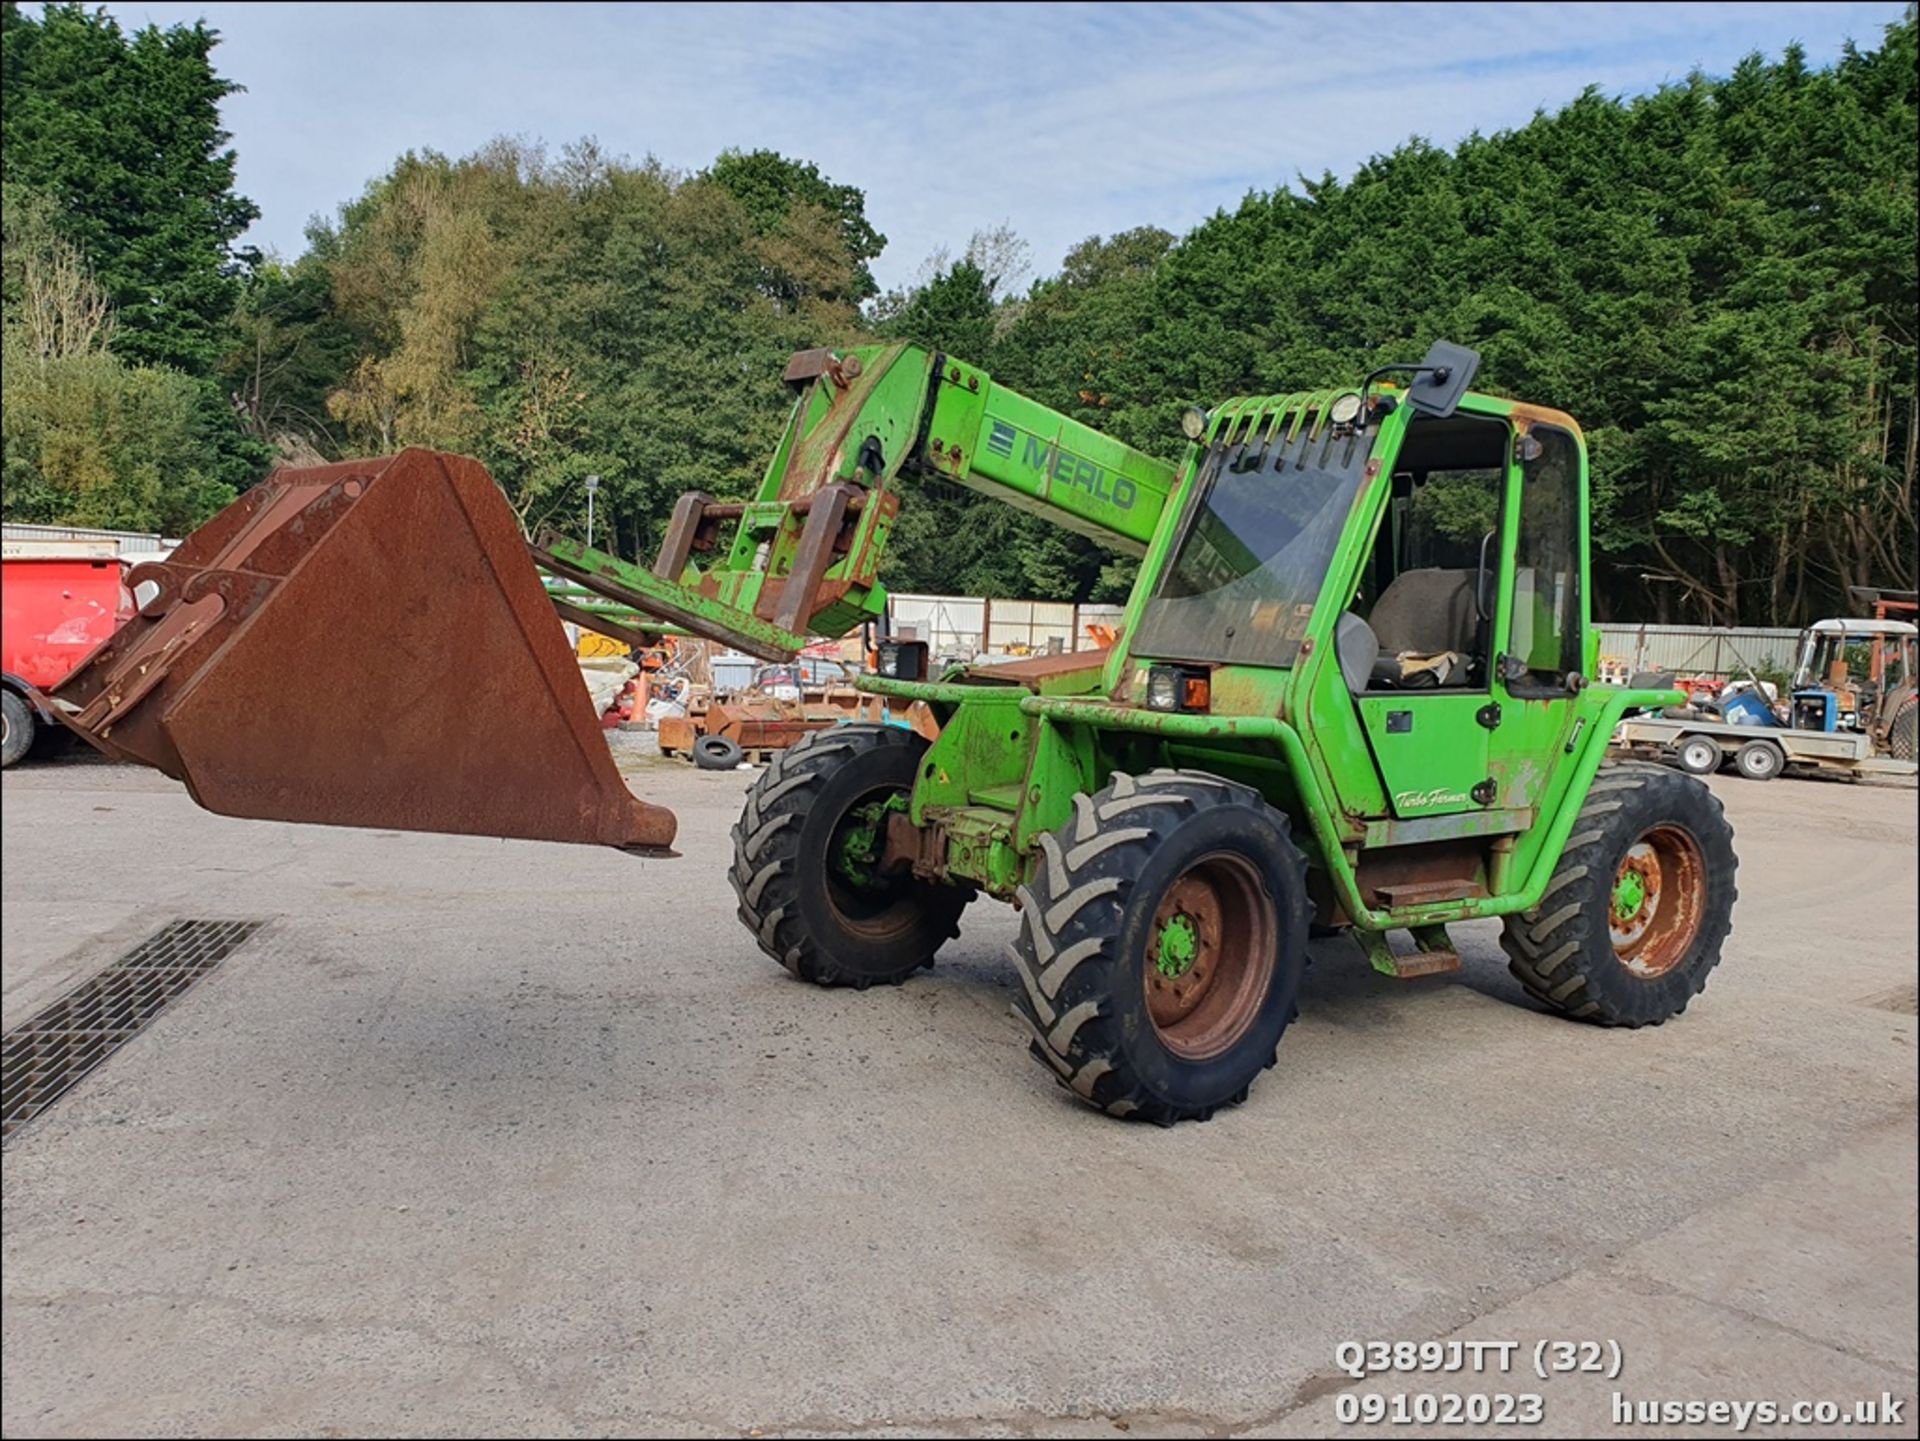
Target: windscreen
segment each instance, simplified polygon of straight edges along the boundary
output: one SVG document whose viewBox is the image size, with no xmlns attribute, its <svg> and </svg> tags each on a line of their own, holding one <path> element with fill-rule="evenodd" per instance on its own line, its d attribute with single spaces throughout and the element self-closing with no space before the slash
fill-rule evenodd
<svg viewBox="0 0 1920 1441">
<path fill-rule="evenodd" d="M 1362 480 L 1371 437 L 1364 433 L 1320 425 L 1315 436 L 1306 425 L 1289 441 L 1280 418 L 1236 442 L 1216 443 L 1204 462 L 1198 494 L 1173 554 L 1147 603 L 1131 649 L 1146 658 L 1287 666 L 1293 663 L 1334 552 Z"/>
</svg>

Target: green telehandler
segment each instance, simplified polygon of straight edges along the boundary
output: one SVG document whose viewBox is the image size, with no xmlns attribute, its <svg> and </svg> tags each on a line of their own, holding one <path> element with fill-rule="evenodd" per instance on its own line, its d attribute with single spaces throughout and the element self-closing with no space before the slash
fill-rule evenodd
<svg viewBox="0 0 1920 1441">
<path fill-rule="evenodd" d="M 603 843 L 665 853 L 675 819 L 625 790 L 583 699 L 558 619 L 628 635 L 631 627 L 545 590 L 536 566 L 617 606 L 775 660 L 885 616 L 880 564 L 899 507 L 922 476 L 988 493 L 1140 559 L 1119 639 L 1109 650 L 927 673 L 925 645 L 888 640 L 862 689 L 931 708 L 939 734 L 852 724 L 808 735 L 757 777 L 733 833 L 739 915 L 764 952 L 802 980 L 858 988 L 897 983 L 929 964 L 981 892 L 1019 908 L 1016 1005 L 1039 1061 L 1093 1107 L 1168 1124 L 1244 1100 L 1292 1021 L 1312 929 L 1345 929 L 1380 973 L 1409 978 L 1458 968 L 1449 923 L 1499 916 L 1513 974 L 1544 1009 L 1609 1026 L 1655 1025 L 1682 1011 L 1719 961 L 1735 898 L 1735 854 L 1720 804 L 1696 778 L 1650 764 L 1606 764 L 1607 742 L 1624 711 L 1679 701 L 1666 685 L 1600 686 L 1589 606 L 1587 457 L 1579 428 L 1565 413 L 1470 391 L 1478 355 L 1442 342 L 1419 364 L 1389 365 L 1334 389 L 1238 398 L 1185 415 L 1186 457 L 1172 467 L 1014 393 L 959 359 L 909 344 L 800 352 L 785 371 L 798 401 L 757 495 L 744 503 L 684 495 L 650 568 L 549 533 L 528 548 L 497 490 L 477 463 L 430 452 L 277 473 L 132 582 L 158 592 L 51 696 L 68 721 L 102 749 L 179 775 L 202 805 L 231 815 Z"/>
</svg>

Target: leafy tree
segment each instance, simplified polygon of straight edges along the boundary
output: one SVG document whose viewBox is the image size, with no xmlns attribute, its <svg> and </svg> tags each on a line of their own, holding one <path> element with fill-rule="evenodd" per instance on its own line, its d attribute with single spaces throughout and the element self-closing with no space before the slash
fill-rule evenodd
<svg viewBox="0 0 1920 1441">
<path fill-rule="evenodd" d="M 46 237 L 41 280 L 94 296 L 97 311 L 83 326 L 93 340 L 50 339 L 32 314 L 48 291 L 8 287 L 8 355 L 44 360 L 8 398 L 7 512 L 81 521 L 112 514 L 183 529 L 262 474 L 271 452 L 242 429 L 216 378 L 245 261 L 233 245 L 258 211 L 233 191 L 234 156 L 219 122 L 219 102 L 236 88 L 215 74 L 209 58 L 218 36 L 204 25 L 126 32 L 103 10 L 49 4 L 35 20 L 10 1 L 0 9 L 0 176 L 16 210 L 30 204 Z M 136 418 L 156 428 L 150 456 L 142 456 L 131 430 Z M 34 403 L 54 407 L 46 415 L 31 414 Z"/>
<path fill-rule="evenodd" d="M 328 408 L 328 397 L 357 361 L 356 337 L 334 306 L 332 278 L 316 257 L 308 256 L 292 266 L 272 259 L 254 268 L 232 320 L 231 344 L 221 369 L 221 382 L 249 437 L 271 446 L 289 463 L 304 464 L 339 455 L 341 433 Z"/>
<path fill-rule="evenodd" d="M 826 248 L 837 242 L 840 253 L 831 260 L 852 266 L 851 282 L 842 298 L 858 303 L 878 293 L 867 264 L 881 253 L 887 241 L 866 218 L 864 192 L 852 185 L 837 184 L 822 176 L 813 163 L 790 159 L 768 149 L 749 152 L 729 149 L 720 155 L 705 174 L 743 206 L 758 236 L 784 238 L 803 248 L 809 243 Z"/>
<path fill-rule="evenodd" d="M 1367 162 L 1345 183 L 1330 176 L 1246 198 L 1129 273 L 1043 281 L 995 352 L 996 374 L 1138 446 L 1165 453 L 1179 405 L 1322 384 L 1452 337 L 1483 350 L 1482 387 L 1558 406 L 1581 418 L 1592 444 L 1597 603 L 1602 614 L 1724 623 L 1797 621 L 1850 608 L 1849 585 L 1915 585 L 1915 23 L 1911 10 L 1875 50 L 1850 49 L 1833 69 L 1814 71 L 1797 50 L 1622 102 L 1592 91 L 1512 132 L 1470 138 L 1449 152 L 1415 140 Z"/>
<path fill-rule="evenodd" d="M 183 532 L 234 497 L 209 464 L 215 452 L 201 432 L 200 387 L 189 378 L 165 368 L 129 366 L 111 352 L 116 318 L 83 255 L 53 227 L 51 207 L 41 198 L 10 189 L 4 192 L 3 216 L 4 308 L 0 310 L 0 359 L 8 381 L 0 391 L 0 505 L 8 519 Z"/>
<path fill-rule="evenodd" d="M 33 189 L 52 201 L 63 233 L 87 255 L 121 325 L 120 351 L 132 362 L 169 365 L 194 375 L 210 373 L 224 347 L 224 327 L 238 294 L 236 240 L 259 214 L 252 202 L 233 192 L 235 157 L 219 119 L 219 102 L 240 88 L 215 74 L 210 59 L 219 36 L 202 23 L 126 33 L 104 9 L 89 11 L 79 4 L 48 4 L 37 21 L 9 0 L 1 13 L 0 174 L 8 184 Z"/>
<path fill-rule="evenodd" d="M 133 367 L 102 351 L 47 358 L 29 352 L 17 327 L 8 326 L 2 341 L 7 382 L 0 390 L 0 476 L 6 519 L 184 534 L 234 498 L 235 492 L 215 475 L 202 425 L 199 385 L 178 372 L 158 367 Z"/>
<path fill-rule="evenodd" d="M 602 476 L 596 539 L 631 557 L 649 554 L 680 490 L 745 495 L 775 449 L 790 399 L 777 377 L 795 348 L 906 338 L 982 363 L 998 380 L 1148 452 L 1175 459 L 1186 405 L 1328 384 L 1450 337 L 1483 351 L 1482 387 L 1556 406 L 1581 418 L 1593 457 L 1596 604 L 1604 616 L 1783 623 L 1848 609 L 1848 586 L 1916 584 L 1916 98 L 1915 15 L 1820 70 L 1796 50 L 1623 100 L 1592 90 L 1520 127 L 1442 148 L 1412 139 L 1356 169 L 1255 192 L 1178 238 L 1151 226 L 1085 241 L 1056 274 L 1027 285 L 1025 245 L 1004 225 L 934 255 L 913 283 L 880 296 L 868 268 L 883 246 L 859 189 L 774 151 L 729 152 L 693 176 L 612 157 L 586 141 L 558 155 L 504 140 L 462 159 L 411 151 L 310 236 L 298 262 L 253 265 L 233 248 L 253 209 L 234 194 L 205 26 L 123 33 L 105 13 L 56 4 L 34 19 L 4 6 L 8 514 L 189 515 L 257 475 L 260 455 L 360 454 L 415 443 L 469 450 L 490 466 L 526 526 L 583 529 L 585 475 Z M 1075 535 L 956 487 L 920 483 L 897 523 L 886 578 L 895 588 L 1104 599 L 1125 593 L 1134 567 Z M 145 451 L 129 438 L 135 416 L 157 437 Z"/>
<path fill-rule="evenodd" d="M 790 399 L 778 378 L 792 350 L 856 339 L 857 263 L 832 234 L 790 252 L 796 215 L 811 225 L 819 217 L 799 201 L 772 232 L 731 190 L 707 176 L 684 177 L 653 163 L 616 161 L 587 143 L 552 159 L 536 148 L 498 141 L 472 157 L 409 155 L 313 236 L 310 257 L 332 280 L 332 324 L 352 337 L 327 404 L 345 446 L 366 451 L 421 444 L 468 450 L 487 463 L 530 532 L 549 524 L 582 529 L 587 474 L 600 475 L 596 541 L 631 556 L 651 550 L 678 493 L 695 487 L 726 498 L 748 493 L 775 448 Z"/>
</svg>

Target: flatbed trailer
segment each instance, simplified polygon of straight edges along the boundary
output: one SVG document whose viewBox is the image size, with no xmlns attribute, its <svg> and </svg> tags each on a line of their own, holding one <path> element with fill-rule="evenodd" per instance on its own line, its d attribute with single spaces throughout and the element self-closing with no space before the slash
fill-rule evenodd
<svg viewBox="0 0 1920 1441">
<path fill-rule="evenodd" d="M 1620 722 L 1614 733 L 1614 749 L 1650 759 L 1673 762 L 1693 774 L 1713 773 L 1729 763 L 1743 778 L 1769 780 L 1791 767 L 1850 776 L 1914 776 L 1920 773 L 1920 763 L 1874 754 L 1872 739 L 1866 733 L 1849 731 L 1819 732 L 1712 720 L 1659 717 L 1630 717 Z"/>
</svg>

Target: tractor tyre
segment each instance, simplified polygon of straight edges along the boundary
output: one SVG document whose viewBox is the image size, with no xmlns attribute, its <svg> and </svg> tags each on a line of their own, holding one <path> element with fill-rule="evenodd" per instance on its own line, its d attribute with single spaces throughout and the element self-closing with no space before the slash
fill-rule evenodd
<svg viewBox="0 0 1920 1441">
<path fill-rule="evenodd" d="M 1244 1101 L 1251 1083 L 1274 1062 L 1283 1032 L 1294 1017 L 1312 913 L 1303 858 L 1291 840 L 1288 819 L 1250 789 L 1198 771 L 1156 770 L 1136 778 L 1116 773 L 1098 794 L 1076 796 L 1074 820 L 1040 839 L 1040 861 L 1031 883 L 1018 889 L 1023 926 L 1009 953 L 1022 984 L 1014 1009 L 1031 1029 L 1031 1051 L 1062 1084 L 1095 1108 L 1164 1124 L 1209 1118 L 1218 1108 Z"/>
<path fill-rule="evenodd" d="M 1719 745 L 1707 736 L 1690 736 L 1682 740 L 1675 753 L 1680 769 L 1692 775 L 1706 775 L 1716 772 L 1723 759 Z"/>
<path fill-rule="evenodd" d="M 698 736 L 692 747 L 692 757 L 697 768 L 716 771 L 728 771 L 736 769 L 744 758 L 744 750 L 737 741 L 727 736 L 716 734 Z"/>
<path fill-rule="evenodd" d="M 1920 698 L 1909 697 L 1896 713 L 1888 731 L 1888 749 L 1892 758 L 1911 761 L 1920 758 Z"/>
<path fill-rule="evenodd" d="M 766 953 L 796 977 L 824 986 L 898 984 L 919 969 L 931 966 L 939 947 L 958 934 L 958 916 L 976 892 L 970 887 L 930 883 L 880 864 L 888 814 L 903 809 L 928 741 L 907 729 L 875 725 L 844 725 L 807 734 L 777 756 L 751 787 L 740 819 L 732 829 L 735 857 L 730 877 L 739 902 L 739 915 Z"/>
<path fill-rule="evenodd" d="M 1576 820 L 1564 853 L 1538 907 L 1506 918 L 1502 941 L 1512 973 L 1536 1001 L 1566 1016 L 1608 1026 L 1656 1025 L 1683 1011 L 1717 965 L 1731 925 L 1737 861 L 1721 803 L 1702 782 L 1664 767 L 1630 762 L 1602 767 Z"/>
<path fill-rule="evenodd" d="M 1746 743 L 1735 753 L 1734 762 L 1735 771 L 1743 778 L 1760 781 L 1768 781 L 1778 776 L 1785 767 L 1785 754 L 1773 741 L 1758 740 Z"/>
<path fill-rule="evenodd" d="M 0 768 L 10 767 L 27 754 L 34 742 L 36 726 L 32 708 L 21 694 L 9 688 L 0 691 L 0 739 Z"/>
</svg>

